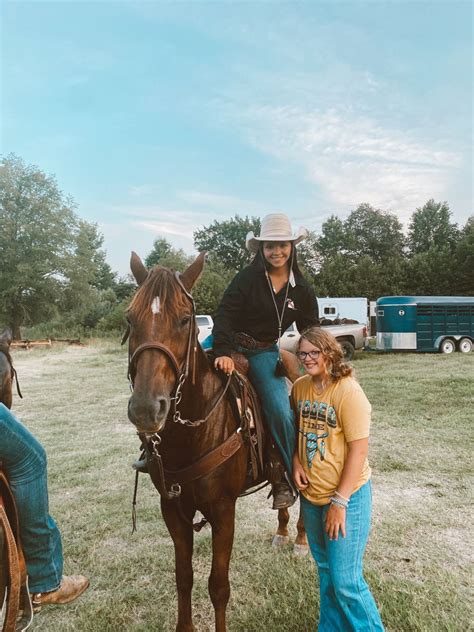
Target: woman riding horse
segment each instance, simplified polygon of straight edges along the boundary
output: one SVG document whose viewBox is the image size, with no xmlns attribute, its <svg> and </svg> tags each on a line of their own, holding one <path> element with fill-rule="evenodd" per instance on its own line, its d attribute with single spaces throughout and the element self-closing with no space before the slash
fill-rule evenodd
<svg viewBox="0 0 474 632">
<path fill-rule="evenodd" d="M 290 408 L 286 381 L 277 368 L 280 364 L 278 343 L 282 333 L 295 321 L 300 331 L 319 323 L 317 302 L 313 290 L 302 275 L 297 263 L 296 245 L 305 238 L 307 231 L 302 228 L 294 235 L 289 219 L 282 213 L 274 213 L 263 218 L 260 237 L 249 232 L 246 239 L 246 248 L 255 255 L 251 264 L 238 273 L 225 292 L 216 316 L 213 331 L 213 349 L 216 356 L 215 366 L 229 375 L 235 368 L 230 352 L 237 351 L 247 356 L 250 367 L 249 377 L 261 400 L 266 421 L 283 459 L 287 476 L 272 484 L 274 509 L 283 509 L 292 505 L 296 498 L 290 486 L 293 456 L 296 444 L 294 412 Z"/>
</svg>

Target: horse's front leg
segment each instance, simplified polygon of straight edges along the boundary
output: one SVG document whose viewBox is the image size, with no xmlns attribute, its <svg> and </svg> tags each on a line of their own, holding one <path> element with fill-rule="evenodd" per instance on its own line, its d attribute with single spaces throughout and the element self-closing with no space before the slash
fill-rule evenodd
<svg viewBox="0 0 474 632">
<path fill-rule="evenodd" d="M 195 629 L 192 620 L 191 594 L 193 583 L 193 570 L 192 565 L 193 543 L 193 538 L 192 517 L 188 522 L 184 517 L 183 512 L 179 510 L 178 502 L 182 502 L 180 499 L 168 501 L 162 499 L 161 504 L 162 514 L 170 534 L 173 540 L 175 551 L 175 572 L 178 600 L 178 617 L 176 629 L 177 632 L 194 632 Z"/>
<path fill-rule="evenodd" d="M 278 528 L 276 533 L 273 538 L 272 543 L 273 548 L 279 548 L 284 546 L 289 543 L 289 534 L 288 527 L 289 519 L 290 515 L 288 509 L 278 509 Z"/>
<path fill-rule="evenodd" d="M 226 632 L 226 609 L 230 594 L 229 568 L 234 536 L 235 510 L 235 499 L 222 499 L 217 507 L 213 505 L 210 520 L 212 528 L 212 546 L 213 552 L 211 573 L 209 579 L 209 592 L 215 611 L 215 632 Z"/>
</svg>

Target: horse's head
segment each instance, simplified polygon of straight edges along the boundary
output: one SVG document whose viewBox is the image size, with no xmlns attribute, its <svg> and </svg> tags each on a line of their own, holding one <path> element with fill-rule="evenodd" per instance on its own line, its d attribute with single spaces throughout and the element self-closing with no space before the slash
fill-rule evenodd
<svg viewBox="0 0 474 632">
<path fill-rule="evenodd" d="M 203 269 L 205 253 L 201 253 L 185 272 L 179 275 L 172 271 L 159 266 L 147 270 L 136 253 L 132 253 L 131 262 L 131 270 L 139 286 L 126 313 L 129 326 L 129 372 L 133 387 L 133 393 L 129 400 L 128 411 L 129 418 L 141 434 L 157 432 L 163 428 L 169 412 L 172 399 L 180 377 L 186 374 L 189 367 L 190 356 L 196 343 L 197 331 L 194 315 L 194 303 L 189 293 Z"/>
<path fill-rule="evenodd" d="M 12 386 L 13 368 L 10 355 L 10 347 L 12 340 L 12 333 L 10 329 L 6 329 L 0 336 L 0 401 L 9 408 L 11 408 L 12 402 Z"/>
</svg>

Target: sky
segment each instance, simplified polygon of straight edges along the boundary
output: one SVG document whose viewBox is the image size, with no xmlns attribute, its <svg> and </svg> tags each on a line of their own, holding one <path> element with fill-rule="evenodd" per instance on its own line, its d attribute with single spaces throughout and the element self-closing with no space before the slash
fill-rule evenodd
<svg viewBox="0 0 474 632">
<path fill-rule="evenodd" d="M 236 215 L 260 216 L 280 210 L 289 215 L 295 228 L 302 225 L 317 232 L 332 214 L 344 218 L 362 202 L 396 214 L 406 227 L 412 212 L 431 198 L 449 203 L 455 221 L 462 225 L 472 212 L 473 2 L 452 0 L 296 1 L 103 1 L 60 0 L 56 2 L 5 0 L 1 4 L 1 49 L 0 154 L 13 153 L 56 178 L 60 189 L 74 199 L 78 216 L 98 224 L 112 269 L 126 275 L 131 249 L 146 257 L 157 237 L 165 237 L 176 247 L 193 253 L 193 231 Z"/>
</svg>

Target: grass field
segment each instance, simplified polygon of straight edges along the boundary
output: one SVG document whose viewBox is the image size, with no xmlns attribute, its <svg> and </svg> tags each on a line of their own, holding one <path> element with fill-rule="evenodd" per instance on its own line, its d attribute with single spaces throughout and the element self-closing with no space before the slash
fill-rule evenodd
<svg viewBox="0 0 474 632">
<path fill-rule="evenodd" d="M 176 616 L 173 548 L 160 514 L 158 496 L 147 477 L 141 476 L 138 501 L 138 532 L 131 535 L 131 504 L 134 474 L 130 466 L 138 452 L 138 439 L 127 417 L 126 351 L 114 344 L 97 342 L 84 347 L 55 347 L 49 350 L 14 351 L 14 359 L 25 399 L 14 398 L 14 411 L 43 443 L 49 455 L 50 509 L 62 529 L 67 573 L 81 572 L 91 577 L 91 588 L 76 604 L 43 610 L 35 619 L 34 630 L 101 632 L 119 630 L 174 631 Z M 356 373 L 374 407 L 370 460 L 373 468 L 374 498 L 373 528 L 366 557 L 366 574 L 388 631 L 466 631 L 471 629 L 471 462 L 472 447 L 474 355 L 381 355 L 364 353 L 355 358 Z M 237 531 L 231 568 L 232 592 L 228 610 L 229 632 L 316 632 L 318 593 L 313 560 L 293 558 L 290 547 L 277 553 L 269 546 L 277 523 L 264 491 L 238 502 Z M 212 631 L 213 613 L 206 589 L 210 564 L 210 531 L 205 529 L 195 537 L 195 586 L 193 591 L 195 622 L 198 632 Z M 291 519 L 295 534 L 296 509 Z"/>
</svg>

